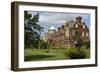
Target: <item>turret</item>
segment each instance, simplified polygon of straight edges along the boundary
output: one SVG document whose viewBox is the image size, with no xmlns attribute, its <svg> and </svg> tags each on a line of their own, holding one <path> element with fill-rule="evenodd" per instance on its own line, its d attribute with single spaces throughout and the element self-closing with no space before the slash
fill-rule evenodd
<svg viewBox="0 0 100 73">
<path fill-rule="evenodd" d="M 50 34 L 52 34 L 56 32 L 56 30 L 53 26 L 48 29 L 50 30 L 48 30 Z"/>
</svg>

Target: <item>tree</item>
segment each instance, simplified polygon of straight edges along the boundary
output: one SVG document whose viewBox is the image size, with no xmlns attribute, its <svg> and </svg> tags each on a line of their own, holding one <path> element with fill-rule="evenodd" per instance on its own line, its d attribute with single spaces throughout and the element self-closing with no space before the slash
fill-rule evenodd
<svg viewBox="0 0 100 73">
<path fill-rule="evenodd" d="M 24 28 L 25 32 L 24 30 L 25 38 L 24 37 L 25 42 L 25 48 L 38 48 L 38 44 L 40 39 L 40 32 L 44 31 L 43 30 L 43 27 L 42 27 L 38 24 L 39 20 L 39 14 L 38 13 L 32 17 L 31 13 L 30 15 L 26 10 L 24 13 Z"/>
<path fill-rule="evenodd" d="M 47 45 L 47 41 L 46 43 L 42 38 L 40 41 L 41 44 L 40 45 L 41 50 L 42 49 L 47 49 L 48 43 Z"/>
</svg>

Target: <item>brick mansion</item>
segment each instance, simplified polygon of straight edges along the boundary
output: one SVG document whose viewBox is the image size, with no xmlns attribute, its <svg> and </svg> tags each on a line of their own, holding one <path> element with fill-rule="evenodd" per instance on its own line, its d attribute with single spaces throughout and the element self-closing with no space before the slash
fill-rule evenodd
<svg viewBox="0 0 100 73">
<path fill-rule="evenodd" d="M 76 45 L 79 41 L 83 43 L 86 43 L 90 41 L 90 38 L 89 33 L 90 35 L 89 31 L 89 27 L 86 26 L 88 25 L 84 24 L 86 23 L 82 21 L 82 17 L 80 16 L 76 17 L 76 18 L 77 19 L 68 21 L 66 23 L 57 28 L 57 30 L 53 28 L 50 28 L 46 34 L 45 32 L 44 39 L 48 44 L 50 47 L 55 48 L 59 48 L 60 47 L 65 48 L 69 48 L 75 46 L 75 43 Z"/>
</svg>

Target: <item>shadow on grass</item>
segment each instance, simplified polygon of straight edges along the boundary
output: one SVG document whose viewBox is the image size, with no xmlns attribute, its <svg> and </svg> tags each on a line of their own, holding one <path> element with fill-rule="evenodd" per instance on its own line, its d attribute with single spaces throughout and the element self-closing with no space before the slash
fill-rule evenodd
<svg viewBox="0 0 100 73">
<path fill-rule="evenodd" d="M 30 56 L 25 56 L 24 61 L 30 61 L 43 60 L 44 58 L 44 61 L 46 57 L 47 58 L 54 57 L 56 55 L 28 55 Z"/>
</svg>

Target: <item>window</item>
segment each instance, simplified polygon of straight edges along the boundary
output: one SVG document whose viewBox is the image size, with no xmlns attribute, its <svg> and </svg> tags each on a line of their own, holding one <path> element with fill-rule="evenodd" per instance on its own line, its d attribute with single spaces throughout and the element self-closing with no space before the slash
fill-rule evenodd
<svg viewBox="0 0 100 73">
<path fill-rule="evenodd" d="M 67 27 L 65 34 L 67 36 L 69 36 L 69 27 Z"/>
<path fill-rule="evenodd" d="M 78 24 L 76 24 L 75 26 L 77 29 L 78 25 Z"/>
<path fill-rule="evenodd" d="M 82 36 L 85 36 L 85 34 L 86 33 L 82 32 Z"/>
<path fill-rule="evenodd" d="M 66 36 L 69 36 L 69 30 L 66 30 Z"/>
<path fill-rule="evenodd" d="M 85 25 L 83 25 L 83 28 L 85 28 Z"/>
<path fill-rule="evenodd" d="M 87 31 L 86 35 L 88 38 L 89 35 Z"/>
<path fill-rule="evenodd" d="M 73 29 L 72 35 L 75 35 L 75 31 Z"/>
</svg>

